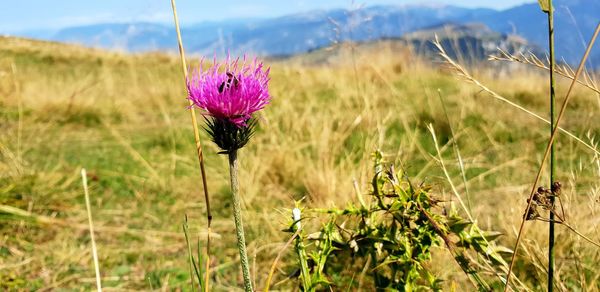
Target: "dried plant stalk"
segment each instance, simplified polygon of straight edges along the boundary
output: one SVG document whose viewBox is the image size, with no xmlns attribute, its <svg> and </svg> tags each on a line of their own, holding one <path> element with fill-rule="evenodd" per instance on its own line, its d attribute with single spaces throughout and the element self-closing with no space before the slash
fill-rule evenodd
<svg viewBox="0 0 600 292">
<path fill-rule="evenodd" d="M 519 53 L 519 55 L 513 55 L 499 48 L 498 47 L 499 56 L 489 56 L 488 60 L 495 61 L 503 61 L 520 63 L 532 66 L 541 69 L 550 71 L 548 61 L 543 61 L 531 52 L 526 53 Z M 576 82 L 595 92 L 600 94 L 600 86 L 595 81 L 590 73 L 586 69 L 582 73 L 583 78 L 577 79 Z M 555 73 L 566 78 L 573 80 L 575 73 L 573 69 L 566 63 L 556 64 L 554 70 Z"/>
<path fill-rule="evenodd" d="M 550 121 L 533 112 L 514 102 L 513 102 L 490 89 L 472 76 L 468 71 L 451 58 L 448 55 L 437 38 L 433 43 L 436 47 L 439 55 L 443 58 L 444 62 L 460 77 L 472 83 L 495 98 L 512 106 L 550 125 Z M 573 139 L 592 151 L 595 155 L 600 155 L 600 151 L 594 146 L 584 141 L 572 133 L 559 126 L 558 130 L 569 136 Z"/>
</svg>

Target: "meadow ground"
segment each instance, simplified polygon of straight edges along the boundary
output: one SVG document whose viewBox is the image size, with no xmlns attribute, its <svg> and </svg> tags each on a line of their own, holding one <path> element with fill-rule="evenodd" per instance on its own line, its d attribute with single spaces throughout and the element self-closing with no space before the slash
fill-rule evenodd
<svg viewBox="0 0 600 292">
<path fill-rule="evenodd" d="M 0 37 L 0 249 L 0 288 L 48 291 L 59 288 L 90 289 L 95 283 L 80 170 L 87 168 L 103 286 L 109 291 L 189 288 L 189 276 L 186 247 L 181 226 L 186 213 L 192 233 L 204 240 L 206 229 L 205 207 L 178 57 L 159 54 L 125 55 L 62 45 Z M 403 165 L 413 180 L 432 185 L 437 198 L 455 200 L 440 166 L 428 124 L 433 124 L 449 175 L 482 229 L 501 231 L 500 244 L 512 247 L 531 185 L 548 138 L 548 125 L 494 98 L 435 63 L 415 57 L 409 51 L 381 45 L 378 50 L 340 50 L 333 62 L 321 66 L 311 60 L 315 55 L 268 63 L 272 68 L 270 88 L 274 99 L 262 114 L 259 129 L 247 147 L 240 151 L 240 177 L 247 242 L 256 288 L 263 286 L 271 264 L 290 234 L 283 232 L 295 201 L 304 197 L 307 207 L 343 206 L 354 199 L 353 179 L 365 191 L 369 191 L 373 151 L 381 148 L 388 160 Z M 600 241 L 598 230 L 600 206 L 600 162 L 597 154 L 562 134 L 557 141 L 559 180 L 564 185 L 562 197 L 569 223 L 591 239 Z M 201 132 L 213 209 L 213 253 L 211 267 L 213 289 L 227 291 L 241 285 L 230 206 L 227 161 Z M 497 93 L 545 117 L 548 87 L 546 73 L 512 64 L 509 69 L 485 62 L 472 69 L 475 76 Z M 561 290 L 600 290 L 599 249 L 558 225 L 557 262 L 557 285 Z M 516 275 L 534 290 L 544 290 L 547 237 L 546 223 L 529 223 L 516 266 Z M 586 88 L 577 87 L 562 126 L 592 145 L 600 135 L 600 97 Z M 443 248 L 436 249 L 431 268 L 451 286 L 466 287 L 465 277 Z M 290 252 L 283 257 L 273 283 L 285 280 L 295 260 Z M 462 177 L 451 140 L 456 141 L 464 161 L 466 185 Z M 569 80 L 559 79 L 557 99 L 561 103 Z M 285 281 L 273 288 L 286 290 L 294 287 L 294 281 Z M 306 222 L 318 227 L 319 219 L 313 218 Z M 450 118 L 444 115 L 442 99 Z M 548 186 L 546 173 L 542 183 Z"/>
</svg>

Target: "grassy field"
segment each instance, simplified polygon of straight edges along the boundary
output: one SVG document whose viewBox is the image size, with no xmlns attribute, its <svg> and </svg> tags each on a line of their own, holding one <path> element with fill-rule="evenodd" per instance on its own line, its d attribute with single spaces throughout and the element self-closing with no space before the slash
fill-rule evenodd
<svg viewBox="0 0 600 292">
<path fill-rule="evenodd" d="M 205 208 L 184 87 L 178 57 L 159 54 L 125 55 L 50 43 L 0 37 L 0 251 L 0 290 L 15 289 L 48 291 L 60 288 L 89 290 L 95 283 L 80 170 L 84 166 L 88 173 L 102 279 L 106 291 L 189 288 L 189 276 L 186 247 L 181 226 L 186 213 L 192 233 L 204 240 L 206 231 Z M 372 152 L 380 148 L 391 162 L 402 163 L 413 180 L 433 185 L 436 197 L 446 200 L 456 200 L 445 177 L 427 124 L 433 125 L 445 165 L 454 184 L 482 228 L 504 232 L 499 242 L 512 248 L 530 189 L 548 138 L 548 125 L 496 99 L 441 67 L 439 62 L 426 61 L 412 55 L 409 50 L 383 44 L 375 48 L 339 49 L 326 65 L 315 61 L 332 52 L 319 52 L 289 60 L 268 62 L 272 69 L 272 104 L 264 111 L 255 137 L 240 153 L 240 178 L 248 247 L 256 287 L 262 289 L 270 266 L 289 235 L 283 231 L 295 201 L 304 197 L 308 207 L 343 206 L 354 199 L 353 179 L 366 192 L 370 187 Z M 594 152 L 565 135 L 558 136 L 558 179 L 563 185 L 563 200 L 569 224 L 590 238 L 599 242 L 600 204 L 600 159 Z M 229 194 L 227 160 L 202 132 L 213 217 L 212 286 L 217 292 L 241 288 Z M 486 63 L 472 69 L 476 77 L 500 95 L 546 117 L 548 84 L 545 73 L 514 64 L 503 68 Z M 557 285 L 560 290 L 600 291 L 600 250 L 565 228 L 557 226 Z M 515 269 L 516 276 L 536 291 L 545 289 L 547 241 L 547 223 L 529 223 Z M 586 88 L 577 87 L 562 126 L 591 145 L 600 137 L 600 97 Z M 466 287 L 465 276 L 440 247 L 430 265 L 449 287 Z M 295 257 L 286 253 L 274 277 L 275 289 L 292 290 L 295 280 L 285 281 Z M 451 141 L 456 141 L 464 161 L 466 184 L 464 184 Z M 561 103 L 569 80 L 559 79 L 557 97 Z M 306 224 L 320 224 L 315 217 Z M 448 111 L 449 120 L 444 113 L 442 101 Z"/>
</svg>

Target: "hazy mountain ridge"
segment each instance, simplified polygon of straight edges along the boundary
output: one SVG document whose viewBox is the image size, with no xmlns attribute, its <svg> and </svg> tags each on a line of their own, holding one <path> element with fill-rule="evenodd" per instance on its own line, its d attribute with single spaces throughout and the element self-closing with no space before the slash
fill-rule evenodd
<svg viewBox="0 0 600 292">
<path fill-rule="evenodd" d="M 461 24 L 455 23 L 449 23 L 442 25 L 423 29 L 415 32 L 409 33 L 400 38 L 404 43 L 411 45 L 418 54 L 425 55 L 437 55 L 438 51 L 435 46 L 431 41 L 437 37 L 439 41 L 450 56 L 463 62 L 467 62 L 485 59 L 490 55 L 495 54 L 498 48 L 511 54 L 528 53 L 530 52 L 539 55 L 543 55 L 543 50 L 539 47 L 518 36 L 499 33 L 492 30 L 484 24 L 476 23 Z"/>
<path fill-rule="evenodd" d="M 285 56 L 303 53 L 339 42 L 351 40 L 362 42 L 401 37 L 414 32 L 451 23 L 459 24 L 483 23 L 493 31 L 505 35 L 516 34 L 521 36 L 534 46 L 546 49 L 546 15 L 541 12 L 536 2 L 519 6 L 501 11 L 490 9 L 472 9 L 453 6 L 375 6 L 354 10 L 339 9 L 324 11 L 313 11 L 269 19 L 210 22 L 183 27 L 182 32 L 188 52 L 206 55 L 221 54 L 227 51 L 234 53 L 242 52 L 268 56 Z M 149 23 L 133 23 L 129 24 L 101 24 L 63 29 L 51 37 L 52 40 L 82 44 L 88 46 L 116 49 L 136 52 L 157 50 L 166 51 L 175 51 L 177 47 L 175 34 L 172 25 Z M 589 39 L 600 16 L 600 1 L 592 0 L 556 0 L 556 29 L 557 55 L 572 63 L 576 63 L 584 51 L 584 42 Z M 600 49 L 594 49 L 590 60 L 597 65 L 600 61 Z M 465 36 L 479 38 L 480 36 Z"/>
<path fill-rule="evenodd" d="M 556 56 L 576 65 L 584 54 L 586 43 L 590 40 L 596 26 L 600 20 L 600 1 L 596 0 L 554 0 L 555 12 L 555 24 Z M 488 16 L 484 19 L 479 19 L 493 30 L 505 33 L 515 33 L 524 37 L 529 41 L 538 45 L 547 50 L 547 36 L 548 32 L 547 25 L 547 15 L 539 10 L 537 3 L 517 6 Z M 592 52 L 590 59 L 596 67 L 600 66 L 600 47 L 596 45 Z"/>
</svg>

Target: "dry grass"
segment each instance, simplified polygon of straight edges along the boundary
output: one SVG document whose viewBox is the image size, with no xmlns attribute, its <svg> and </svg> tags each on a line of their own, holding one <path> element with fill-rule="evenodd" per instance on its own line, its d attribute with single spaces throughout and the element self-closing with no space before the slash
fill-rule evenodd
<svg viewBox="0 0 600 292">
<path fill-rule="evenodd" d="M 95 287 L 95 278 L 78 169 L 87 168 L 97 245 L 104 291 L 188 288 L 189 280 L 186 247 L 180 227 L 186 212 L 192 234 L 205 231 L 206 221 L 192 133 L 177 58 L 163 55 L 127 56 L 53 44 L 1 38 L 0 49 L 0 204 L 27 212 L 0 209 L 0 284 L 43 289 Z M 282 231 L 294 199 L 305 197 L 309 206 L 343 205 L 354 198 L 353 178 L 364 191 L 369 187 L 370 151 L 380 147 L 391 161 L 402 162 L 417 179 L 434 185 L 439 197 L 453 199 L 452 190 L 434 156 L 438 156 L 426 125 L 433 124 L 446 169 L 460 195 L 468 188 L 472 215 L 484 229 L 505 231 L 504 244 L 513 243 L 525 204 L 525 197 L 548 137 L 546 124 L 493 98 L 438 66 L 411 56 L 410 52 L 384 46 L 376 55 L 371 50 L 357 50 L 354 65 L 349 50 L 341 49 L 330 65 L 322 66 L 300 59 L 271 63 L 273 103 L 265 110 L 257 135 L 241 153 L 240 183 L 243 194 L 248 247 L 257 289 L 262 289 L 276 254 L 289 238 Z M 600 158 L 574 140 L 558 137 L 559 173 L 569 223 L 598 242 Z M 213 202 L 212 285 L 215 290 L 229 290 L 241 283 L 230 210 L 226 157 L 220 157 L 215 146 L 204 142 L 207 174 Z M 557 273 L 561 290 L 600 290 L 599 250 L 559 225 L 557 248 Z M 523 68 L 498 76 L 498 70 L 484 66 L 473 68 L 475 77 L 497 93 L 543 117 L 547 89 L 546 78 L 540 73 Z M 578 87 L 565 117 L 563 127 L 593 146 L 600 135 L 600 110 L 598 97 L 587 88 Z M 535 223 L 525 238 L 515 268 L 516 276 L 536 291 L 545 275 L 547 224 Z M 465 280 L 453 265 L 433 264 L 438 273 L 461 288 Z M 278 283 L 286 277 L 293 259 L 284 255 L 271 283 Z M 465 186 L 452 145 L 452 138 L 460 149 L 466 176 Z M 437 94 L 439 88 L 449 113 L 447 120 Z M 568 81 L 559 83 L 557 96 L 563 96 Z M 271 289 L 293 288 L 290 280 Z"/>
</svg>

